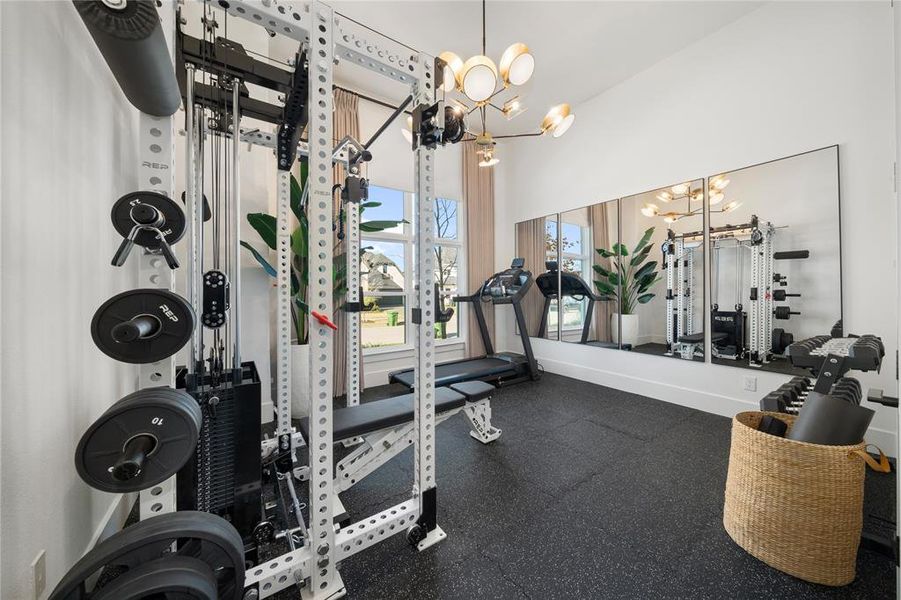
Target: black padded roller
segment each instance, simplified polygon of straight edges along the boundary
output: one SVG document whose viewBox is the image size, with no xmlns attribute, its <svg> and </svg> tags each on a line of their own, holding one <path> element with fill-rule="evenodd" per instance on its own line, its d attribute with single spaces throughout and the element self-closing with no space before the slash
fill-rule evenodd
<svg viewBox="0 0 901 600">
<path fill-rule="evenodd" d="M 158 14 L 153 0 L 72 0 L 76 8 L 123 92 L 131 104 L 143 112 L 156 116 L 170 116 L 178 110 L 181 101 L 179 87 Z"/>
</svg>

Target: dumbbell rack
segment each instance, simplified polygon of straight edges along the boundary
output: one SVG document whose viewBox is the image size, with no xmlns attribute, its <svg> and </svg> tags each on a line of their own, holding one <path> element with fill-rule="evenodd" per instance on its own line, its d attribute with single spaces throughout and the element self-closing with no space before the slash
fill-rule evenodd
<svg viewBox="0 0 901 600">
<path fill-rule="evenodd" d="M 833 337 L 824 335 L 810 338 L 791 344 L 785 352 L 794 366 L 807 369 L 817 377 L 812 383 L 808 377 L 796 377 L 765 396 L 761 401 L 761 410 L 798 414 L 807 400 L 816 394 L 833 396 L 857 405 L 864 397 L 862 386 L 857 379 L 845 375 L 852 370 L 864 371 L 879 370 L 884 353 L 884 346 L 878 337 L 871 335 L 856 337 Z"/>
</svg>

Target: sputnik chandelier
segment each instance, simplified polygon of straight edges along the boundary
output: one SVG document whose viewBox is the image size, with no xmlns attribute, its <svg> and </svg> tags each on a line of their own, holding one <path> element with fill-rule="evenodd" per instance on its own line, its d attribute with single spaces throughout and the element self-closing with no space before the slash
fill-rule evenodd
<svg viewBox="0 0 901 600">
<path fill-rule="evenodd" d="M 681 183 L 660 192 L 656 195 L 656 199 L 665 205 L 673 202 L 686 201 L 687 211 L 663 210 L 656 204 L 646 202 L 640 211 L 645 217 L 662 217 L 665 223 L 674 223 L 680 219 L 697 215 L 703 213 L 703 203 L 704 193 L 702 187 L 693 188 L 690 183 Z M 729 213 L 740 207 L 742 203 L 735 200 L 730 201 L 715 209 L 711 208 L 721 204 L 725 199 L 724 189 L 729 185 L 730 181 L 723 175 L 717 175 L 708 181 L 710 195 L 709 202 L 711 209 L 711 213 Z M 693 208 L 692 202 L 701 203 Z"/>
<path fill-rule="evenodd" d="M 569 104 L 564 103 L 552 107 L 543 118 L 538 131 L 509 135 L 494 136 L 487 130 L 487 109 L 497 110 L 509 121 L 526 110 L 520 95 L 514 95 L 501 102 L 500 95 L 529 81 L 534 70 L 535 60 L 528 47 L 521 42 L 513 43 L 504 51 L 498 64 L 486 55 L 486 0 L 482 0 L 482 53 L 463 61 L 455 52 L 443 51 L 438 57 L 445 65 L 440 89 L 447 95 L 455 92 L 462 95 L 466 100 L 451 97 L 449 105 L 465 119 L 474 113 L 479 114 L 480 128 L 474 131 L 467 126 L 467 132 L 473 136 L 479 148 L 480 167 L 490 167 L 498 163 L 495 147 L 497 139 L 538 136 L 550 133 L 556 138 L 563 135 L 571 126 L 575 117 Z M 412 118 L 408 118 L 404 136 L 411 140 Z"/>
</svg>

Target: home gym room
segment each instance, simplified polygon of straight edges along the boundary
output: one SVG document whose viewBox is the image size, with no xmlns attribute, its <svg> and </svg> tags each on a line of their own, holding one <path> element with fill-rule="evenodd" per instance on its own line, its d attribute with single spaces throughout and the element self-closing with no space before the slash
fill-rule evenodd
<svg viewBox="0 0 901 600">
<path fill-rule="evenodd" d="M 898 598 L 898 575 L 898 149 L 901 142 L 901 9 L 891 2 L 436 0 L 3 0 L 0 11 L 0 598 L 15 600 L 205 599 Z"/>
</svg>

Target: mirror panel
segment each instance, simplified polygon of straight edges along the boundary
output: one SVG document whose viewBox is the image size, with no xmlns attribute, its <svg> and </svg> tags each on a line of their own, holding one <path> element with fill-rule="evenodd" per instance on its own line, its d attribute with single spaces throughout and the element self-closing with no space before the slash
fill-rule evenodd
<svg viewBox="0 0 901 600">
<path fill-rule="evenodd" d="M 522 308 L 530 337 L 541 337 L 547 339 L 558 339 L 558 326 L 556 292 L 556 283 L 537 279 L 545 270 L 545 263 L 549 260 L 556 260 L 556 254 L 558 230 L 558 215 L 554 214 L 517 223 L 515 227 L 515 255 L 524 259 L 525 269 L 531 272 L 535 281 L 522 301 Z M 551 296 L 546 299 L 540 288 L 543 284 Z"/>
<path fill-rule="evenodd" d="M 561 213 L 560 218 L 559 258 L 557 262 L 557 269 L 546 274 L 555 276 L 561 299 L 561 337 L 562 341 L 599 347 L 614 348 L 619 347 L 618 338 L 613 335 L 618 329 L 618 323 L 613 322 L 619 285 L 616 281 L 610 281 L 611 258 L 604 254 L 618 242 L 619 203 L 617 199 Z"/>
<path fill-rule="evenodd" d="M 833 325 L 842 317 L 838 147 L 834 146 L 709 177 L 707 182 L 710 208 L 712 351 L 714 363 L 789 373 L 808 374 L 803 370 L 794 370 L 783 351 L 790 341 L 830 333 Z"/>
<path fill-rule="evenodd" d="M 619 316 L 622 349 L 647 354 L 673 357 L 687 360 L 704 361 L 705 300 L 704 295 L 704 179 L 681 183 L 621 199 L 620 244 L 609 249 L 610 259 L 622 282 L 616 305 Z"/>
</svg>

